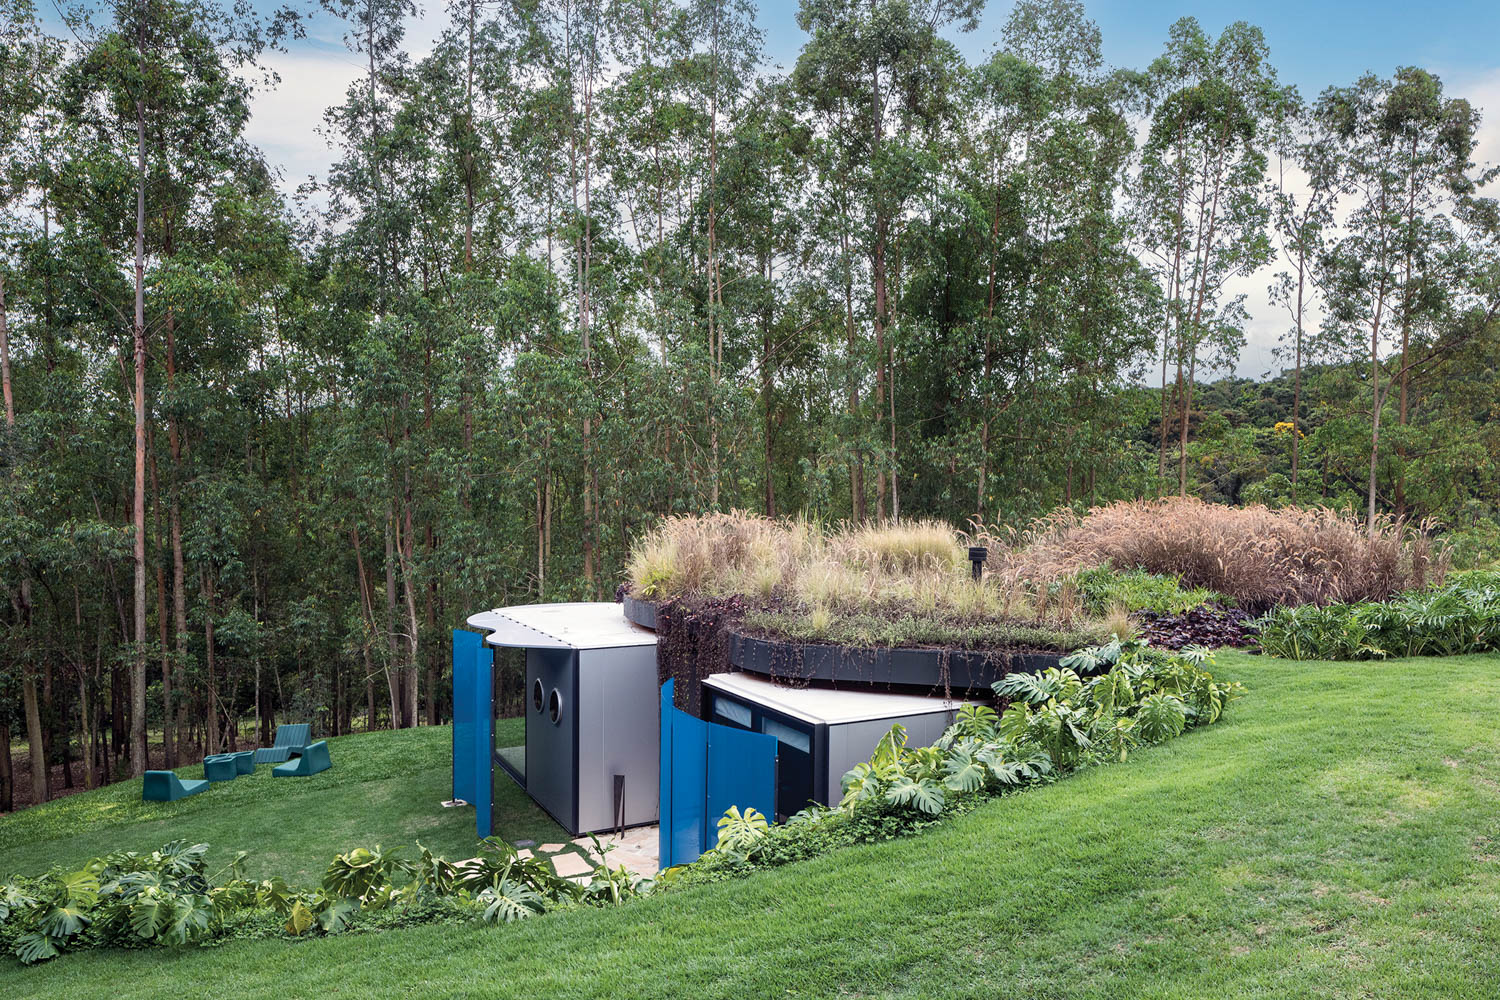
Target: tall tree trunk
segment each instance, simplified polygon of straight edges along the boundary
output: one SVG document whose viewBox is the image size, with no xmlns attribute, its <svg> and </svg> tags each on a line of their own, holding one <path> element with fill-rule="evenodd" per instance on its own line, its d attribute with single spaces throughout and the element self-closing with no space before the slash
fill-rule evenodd
<svg viewBox="0 0 1500 1000">
<path fill-rule="evenodd" d="M 166 600 L 165 569 L 158 550 L 152 560 L 155 566 L 156 598 L 158 614 L 157 631 L 161 657 L 164 768 L 170 769 L 176 766 L 173 722 L 171 648 L 168 641 L 168 627 L 169 618 Z M 153 531 L 159 548 L 162 536 L 161 499 L 157 464 L 153 453 L 150 460 L 152 499 L 152 513 Z"/>
<path fill-rule="evenodd" d="M 848 408 L 851 422 L 857 420 L 860 403 L 857 360 L 858 350 L 852 298 L 852 268 L 849 259 L 849 244 L 847 231 L 842 231 L 840 235 L 846 269 L 845 280 L 845 326 L 849 371 L 847 380 Z M 856 441 L 851 461 L 851 493 L 852 517 L 857 522 L 865 521 L 867 514 L 862 451 L 860 444 Z"/>
<path fill-rule="evenodd" d="M 23 705 L 32 778 L 32 796 L 34 804 L 44 802 L 50 797 L 49 774 L 46 764 L 45 737 L 41 724 L 35 676 L 31 664 L 23 662 L 21 666 Z M 0 389 L 3 395 L 7 433 L 14 437 L 16 423 L 8 337 L 8 316 L 5 296 L 4 275 L 0 273 Z M 18 589 L 17 602 L 21 626 L 29 632 L 31 613 L 30 582 L 23 576 Z M 7 796 L 13 798 L 9 734 L 7 725 L 3 764 Z"/>
<path fill-rule="evenodd" d="M 1379 334 L 1385 296 L 1385 288 L 1382 282 L 1372 323 L 1370 366 L 1370 377 L 1372 393 L 1372 438 L 1367 487 L 1367 529 L 1369 537 L 1373 539 L 1376 533 L 1376 522 L 1379 440 L 1383 399 L 1380 385 Z"/>
<path fill-rule="evenodd" d="M 397 619 L 396 568 L 394 525 L 395 516 L 393 506 L 388 504 L 385 533 L 385 567 L 386 601 L 389 660 L 386 672 L 391 704 L 391 728 L 395 730 L 403 727 L 403 699 L 401 690 L 400 649 Z"/>
<path fill-rule="evenodd" d="M 14 808 L 14 783 L 13 760 L 11 748 L 12 734 L 8 723 L 0 720 L 0 812 L 11 812 Z"/>
<path fill-rule="evenodd" d="M 207 753 L 219 753 L 221 746 L 221 737 L 215 643 L 216 587 L 213 575 L 205 570 L 203 578 L 205 659 L 207 708 L 205 713 Z"/>
<path fill-rule="evenodd" d="M 40 804 L 50 800 L 50 770 L 47 765 L 45 742 L 40 713 L 38 693 L 36 682 L 28 667 L 22 683 L 23 708 L 28 737 L 28 745 L 32 786 L 32 800 L 34 804 Z"/>
<path fill-rule="evenodd" d="M 709 403 L 710 454 L 709 508 L 714 511 L 719 507 L 720 451 L 718 406 L 722 359 L 721 294 L 717 281 L 716 232 L 717 206 L 717 138 L 719 39 L 719 2 L 714 2 L 711 35 L 711 48 L 709 130 L 709 175 L 708 179 L 707 254 L 708 339 L 711 395 Z"/>
<path fill-rule="evenodd" d="M 134 337 L 134 401 L 135 435 L 133 518 L 134 542 L 134 646 L 131 679 L 131 768 L 133 776 L 142 776 L 147 768 L 146 731 L 146 569 L 145 542 L 146 442 L 146 370 L 147 358 L 144 301 L 144 266 L 146 157 L 144 100 L 136 101 L 137 146 Z M 140 40 L 143 62 L 145 44 L 143 19 Z"/>
<path fill-rule="evenodd" d="M 763 416 L 764 498 L 764 511 L 767 517 L 776 517 L 776 510 L 774 452 L 774 420 L 773 407 L 775 360 L 775 348 L 772 338 L 772 299 L 768 293 L 764 299 L 762 314 L 762 354 L 760 375 Z M 772 288 L 772 276 L 769 256 L 762 255 L 761 271 L 766 293 Z"/>
<path fill-rule="evenodd" d="M 1306 256 L 1305 249 L 1298 248 L 1298 279 L 1295 322 L 1294 395 L 1292 421 L 1291 484 L 1295 503 L 1300 461 L 1300 419 L 1302 382 L 1303 320 Z"/>
<path fill-rule="evenodd" d="M 872 205 L 875 222 L 875 235 L 872 254 L 872 276 L 874 299 L 875 373 L 874 428 L 878 433 L 880 423 L 885 417 L 887 354 L 885 341 L 887 316 L 887 278 L 886 247 L 889 223 L 882 190 L 877 182 Z M 871 60 L 872 113 L 871 162 L 872 168 L 879 160 L 883 138 L 883 111 L 878 53 Z M 887 510 L 886 461 L 876 462 L 876 518 L 884 520 Z M 876 1 L 870 0 L 872 19 L 876 12 Z"/>
<path fill-rule="evenodd" d="M 179 485 L 181 481 L 184 451 L 181 431 L 175 409 L 168 414 L 168 439 L 171 462 L 168 483 L 168 513 L 172 568 L 172 601 L 173 647 L 177 656 L 167 671 L 164 645 L 164 690 L 168 684 L 169 676 L 175 677 L 189 655 L 189 638 L 186 605 L 187 593 Z M 170 306 L 166 313 L 166 374 L 169 394 L 176 390 L 175 314 Z M 178 722 L 170 711 L 165 724 L 170 731 Z"/>
</svg>

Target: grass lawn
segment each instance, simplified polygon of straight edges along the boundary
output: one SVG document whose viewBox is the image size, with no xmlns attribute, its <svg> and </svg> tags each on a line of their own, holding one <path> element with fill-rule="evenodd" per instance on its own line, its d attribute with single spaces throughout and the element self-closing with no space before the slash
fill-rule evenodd
<svg viewBox="0 0 1500 1000">
<path fill-rule="evenodd" d="M 334 854 L 357 846 L 422 844 L 447 858 L 472 857 L 477 851 L 473 809 L 438 807 L 451 793 L 451 729 L 445 726 L 360 734 L 328 740 L 334 768 L 309 778 L 274 778 L 271 764 L 175 803 L 141 802 L 139 781 L 126 781 L 0 818 L 0 878 L 16 872 L 33 874 L 121 849 L 148 851 L 176 838 L 211 844 L 210 871 L 229 861 L 238 850 L 248 850 L 247 875 L 258 878 L 281 874 L 291 884 L 315 885 Z M 503 774 L 495 781 L 495 829 L 509 840 L 564 841 L 567 835 Z M 524 719 L 499 720 L 495 729 L 502 744 L 524 742 Z M 202 764 L 177 770 L 184 777 L 202 777 Z"/>
<path fill-rule="evenodd" d="M 174 996 L 312 998 L 837 996 L 1086 998 L 1500 997 L 1500 656 L 1358 664 L 1299 663 L 1225 655 L 1217 671 L 1250 686 L 1226 722 L 1050 786 L 1001 799 L 918 837 L 852 849 L 743 880 L 668 894 L 610 911 L 573 911 L 505 927 L 443 926 L 297 942 L 241 941 L 206 950 L 83 953 L 32 969 L 0 963 L 0 996 L 129 999 Z M 259 849 L 243 814 L 215 839 Z M 15 835 L 2 828 L 5 868 L 18 856 Z M 395 840 L 370 817 L 367 839 Z M 56 839 L 48 850 L 67 854 L 76 841 Z"/>
</svg>

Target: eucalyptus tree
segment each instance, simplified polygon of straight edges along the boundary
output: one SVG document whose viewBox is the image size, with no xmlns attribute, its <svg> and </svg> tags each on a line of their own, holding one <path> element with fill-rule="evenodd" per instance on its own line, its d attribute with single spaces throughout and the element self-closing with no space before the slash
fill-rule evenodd
<svg viewBox="0 0 1500 1000">
<path fill-rule="evenodd" d="M 146 529 L 151 401 L 147 381 L 150 336 L 157 331 L 167 331 L 169 389 L 174 372 L 173 335 L 178 306 L 168 289 L 148 322 L 148 261 L 170 277 L 184 224 L 190 225 L 215 183 L 244 166 L 243 131 L 247 121 L 250 86 L 259 53 L 299 29 L 295 16 L 279 10 L 265 20 L 205 0 L 112 0 L 97 10 L 75 10 L 109 17 L 109 25 L 87 41 L 69 76 L 67 104 L 75 118 L 98 138 L 92 155 L 102 166 L 80 176 L 70 224 L 96 233 L 104 245 L 130 256 L 133 269 L 133 317 L 130 324 L 134 377 L 126 391 L 135 413 L 134 482 L 131 519 L 134 535 L 133 663 L 131 705 L 132 771 L 140 775 L 146 766 L 145 664 L 148 650 Z M 117 219 L 128 214 L 130 201 L 135 221 L 128 251 Z M 127 196 L 113 180 L 120 175 L 132 178 Z M 180 576 L 175 581 L 179 601 L 184 588 Z"/>
<path fill-rule="evenodd" d="M 1330 245 L 1321 262 L 1327 289 L 1329 332 L 1367 361 L 1370 445 L 1365 498 L 1372 533 L 1379 499 L 1383 413 L 1393 386 L 1398 390 L 1397 426 L 1408 423 L 1410 375 L 1442 357 L 1429 349 L 1449 318 L 1467 262 L 1453 214 L 1455 201 L 1472 193 L 1471 158 L 1477 142 L 1478 115 L 1466 100 L 1445 97 L 1439 79 L 1425 70 L 1404 66 L 1390 79 L 1368 74 L 1350 86 L 1330 88 L 1320 97 L 1314 114 L 1329 134 L 1330 154 L 1336 158 L 1338 190 L 1348 204 L 1340 237 Z M 1401 511 L 1401 469 L 1394 469 L 1394 506 Z M 1393 351 L 1395 371 L 1386 376 L 1386 351 Z"/>
<path fill-rule="evenodd" d="M 899 514 L 899 471 L 895 449 L 897 426 L 891 382 L 895 368 L 890 260 L 893 237 L 908 202 L 929 185 L 934 161 L 923 153 L 958 119 L 956 102 L 962 78 L 962 58 L 941 33 L 949 27 L 971 32 L 977 25 L 984 0 L 874 0 L 867 4 L 851 0 L 801 0 L 798 23 L 811 36 L 792 73 L 792 80 L 824 122 L 825 135 L 841 148 L 830 168 L 848 173 L 831 179 L 841 214 L 859 213 L 856 241 L 868 261 L 874 383 L 873 409 L 862 421 L 853 411 L 850 416 L 875 432 L 867 442 L 876 459 L 876 518 Z M 855 517 L 864 517 L 862 483 L 855 482 Z M 852 316 L 847 324 L 850 353 L 860 355 Z M 856 365 L 850 393 L 850 411 L 859 410 Z M 846 280 L 846 308 L 852 314 L 852 292 Z"/>
<path fill-rule="evenodd" d="M 1178 490 L 1187 491 L 1187 444 L 1192 414 L 1192 393 L 1200 363 L 1233 354 L 1239 346 L 1242 296 L 1225 301 L 1225 285 L 1232 277 L 1249 275 L 1271 258 L 1271 245 L 1266 231 L 1269 213 L 1263 185 L 1268 153 L 1293 92 L 1278 83 L 1261 30 L 1242 21 L 1230 25 L 1214 40 L 1190 16 L 1173 24 L 1166 50 L 1145 73 L 1145 88 L 1151 111 L 1150 127 L 1132 193 L 1136 223 L 1162 289 L 1164 306 L 1161 378 L 1163 404 L 1158 471 L 1165 480 L 1169 417 L 1167 410 L 1167 371 L 1175 361 L 1174 391 L 1178 442 Z"/>
<path fill-rule="evenodd" d="M 42 32 L 30 0 L 17 0 L 0 13 L 0 391 L 3 395 L 5 436 L 2 456 L 10 493 L 19 501 L 27 488 L 17 427 L 7 277 L 21 262 L 18 250 L 32 228 L 28 203 L 44 156 L 35 139 L 44 130 L 40 122 L 62 55 L 62 45 Z M 10 637 L 18 654 L 10 659 L 5 684 L 18 680 L 28 744 L 33 802 L 43 802 L 51 795 L 35 668 L 32 656 L 32 570 L 27 566 L 28 552 L 11 547 L 4 577 L 16 618 Z M 0 808 L 10 808 L 14 798 L 10 744 L 11 730 L 8 708 L 0 717 Z M 11 517 L 24 518 L 26 503 L 18 503 L 7 512 Z M 18 539 L 30 533 L 24 530 L 15 534 Z"/>
<path fill-rule="evenodd" d="M 814 322 L 808 320 L 809 283 L 818 280 L 803 267 L 805 240 L 802 220 L 809 165 L 805 154 L 810 132 L 799 116 L 792 96 L 783 82 L 760 82 L 746 98 L 727 136 L 718 176 L 726 207 L 722 230 L 727 252 L 734 260 L 726 316 L 738 316 L 744 327 L 740 349 L 760 387 L 762 505 L 767 516 L 777 515 L 777 429 L 790 416 L 778 399 L 778 377 L 783 371 L 820 363 Z"/>
<path fill-rule="evenodd" d="M 1308 107 L 1299 99 L 1290 105 L 1284 120 L 1284 132 L 1277 151 L 1277 171 L 1270 188 L 1273 227 L 1282 257 L 1290 269 L 1278 271 L 1270 288 L 1271 300 L 1287 309 L 1292 326 L 1288 336 L 1291 341 L 1294 382 L 1289 436 L 1291 441 L 1290 484 L 1295 497 L 1301 459 L 1303 370 L 1308 351 L 1307 313 L 1316 304 L 1319 274 L 1318 263 L 1334 225 L 1334 213 L 1337 202 L 1337 163 L 1326 134 L 1321 133 Z"/>
<path fill-rule="evenodd" d="M 1140 351 L 1142 291 L 1115 203 L 1133 150 L 1126 86 L 1103 68 L 1100 33 L 1079 4 L 1061 0 L 1029 0 L 1016 6 L 1001 32 L 1002 47 L 971 72 L 971 111 L 961 182 L 970 207 L 966 225 L 979 247 L 971 320 L 947 364 L 969 375 L 961 397 L 972 404 L 962 418 L 966 434 L 973 439 L 973 513 L 982 518 L 993 506 L 997 478 L 1008 468 L 1017 479 L 999 488 L 1010 495 L 1037 483 L 1036 463 L 1059 457 L 1063 493 L 1071 500 L 1074 474 L 1091 461 L 1080 434 L 1094 420 L 1110 423 L 1107 409 L 1096 408 L 1100 395 L 1112 395 L 1115 376 Z M 1060 432 L 1044 444 L 1031 431 L 1037 423 L 1055 421 Z M 992 438 L 1007 442 L 999 456 L 993 455 Z"/>
<path fill-rule="evenodd" d="M 334 212 L 357 216 L 360 226 L 368 231 L 367 243 L 374 256 L 375 282 L 369 293 L 378 316 L 389 307 L 391 282 L 398 281 L 399 263 L 395 258 L 393 223 L 388 213 L 396 210 L 387 191 L 386 162 L 389 151 L 383 146 L 392 105 L 381 88 L 389 83 L 392 64 L 400 61 L 405 19 L 417 13 L 413 0 L 319 0 L 325 9 L 348 24 L 343 41 L 351 52 L 365 56 L 365 79 L 351 86 L 341 107 L 328 109 L 324 117 L 341 139 L 344 159 L 330 171 Z M 363 211 L 357 211 L 341 198 L 363 199 Z"/>
</svg>

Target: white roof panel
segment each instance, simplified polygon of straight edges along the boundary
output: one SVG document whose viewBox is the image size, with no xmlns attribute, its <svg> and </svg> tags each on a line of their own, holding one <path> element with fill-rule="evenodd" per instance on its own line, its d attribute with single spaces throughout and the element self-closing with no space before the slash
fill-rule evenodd
<svg viewBox="0 0 1500 1000">
<path fill-rule="evenodd" d="M 739 672 L 714 674 L 704 678 L 703 684 L 713 689 L 810 723 L 834 725 L 953 711 L 967 701 L 871 690 L 786 687 L 754 674 Z"/>
<path fill-rule="evenodd" d="M 608 602 L 582 602 L 514 606 L 476 613 L 467 619 L 468 626 L 489 632 L 484 641 L 495 646 L 529 648 L 595 649 L 651 645 L 656 644 L 656 634 L 625 619 L 622 605 Z"/>
</svg>

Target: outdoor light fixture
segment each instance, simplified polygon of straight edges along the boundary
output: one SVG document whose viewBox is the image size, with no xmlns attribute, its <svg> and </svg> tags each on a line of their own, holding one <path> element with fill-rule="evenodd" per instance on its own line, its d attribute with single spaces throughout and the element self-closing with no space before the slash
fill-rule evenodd
<svg viewBox="0 0 1500 1000">
<path fill-rule="evenodd" d="M 968 555 L 971 565 L 973 582 L 979 582 L 982 578 L 984 564 L 987 559 L 987 546 L 969 546 Z"/>
</svg>

